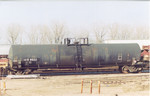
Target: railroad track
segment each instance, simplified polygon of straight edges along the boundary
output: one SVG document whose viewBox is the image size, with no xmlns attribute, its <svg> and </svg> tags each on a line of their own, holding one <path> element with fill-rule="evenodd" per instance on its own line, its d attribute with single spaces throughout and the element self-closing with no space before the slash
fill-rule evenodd
<svg viewBox="0 0 150 96">
<path fill-rule="evenodd" d="M 40 78 L 47 79 L 48 79 L 52 76 L 56 76 L 71 75 L 101 75 L 102 78 L 104 73 L 104 75 L 108 75 L 109 79 L 111 76 L 112 78 L 114 74 L 116 74 L 116 78 L 119 77 L 117 78 L 122 77 L 126 77 L 137 76 L 135 75 L 140 76 L 140 74 L 143 76 L 144 75 L 145 77 L 144 73 L 149 73 L 149 70 L 145 70 L 141 72 L 143 73 L 130 73 L 126 74 L 121 73 L 118 71 L 101 71 L 103 72 L 99 71 L 94 71 L 92 70 L 88 71 L 90 70 L 86 71 L 77 71 L 71 72 L 67 70 L 66 71 L 62 70 L 63 71 L 46 71 L 43 73 L 39 73 L 37 72 L 32 75 L 36 74 L 39 74 L 40 76 Z M 114 81 L 116 82 L 112 81 L 109 80 L 108 84 L 109 83 L 119 83 L 117 82 L 123 83 L 120 81 Z M 0 81 L 3 77 L 4 80 L 7 75 L 1 75 L 0 77 Z M 106 83 L 105 80 L 104 83 Z M 108 76 L 103 76 L 106 77 Z M 31 75 L 33 74 L 29 74 Z"/>
<path fill-rule="evenodd" d="M 125 74 L 123 73 L 118 72 L 120 71 L 108 70 L 110 71 L 106 70 L 86 70 L 82 71 L 82 70 L 77 71 L 63 70 L 49 70 L 45 71 L 41 72 L 43 71 L 37 71 L 32 73 L 35 74 L 40 74 L 40 76 L 46 76 L 61 75 L 89 75 L 92 74 L 90 75 L 97 74 Z M 143 70 L 142 73 L 149 73 L 150 71 L 150 70 Z M 5 77 L 8 75 L 0 75 L 0 77 Z M 132 73 L 127 73 L 130 74 Z M 136 74 L 135 72 L 134 74 Z"/>
<path fill-rule="evenodd" d="M 101 78 L 106 78 L 104 79 L 110 78 L 108 79 L 112 78 L 110 79 L 115 78 L 121 78 L 121 79 L 133 77 L 139 77 L 139 78 L 143 76 L 146 76 L 148 79 L 150 77 L 150 73 L 149 72 L 137 73 L 130 73 L 126 74 L 120 73 L 117 71 L 115 72 L 91 72 L 77 73 L 59 73 L 55 74 L 57 73 L 51 74 L 43 74 L 45 75 L 41 74 L 40 73 L 40 77 L 46 79 L 47 78 L 48 79 L 52 77 L 50 76 L 61 75 L 59 76 L 64 75 L 93 75 L 91 76 L 96 75 L 100 75 Z"/>
<path fill-rule="evenodd" d="M 97 74 L 125 74 L 123 73 L 118 72 L 120 71 L 108 70 L 110 71 L 106 70 L 101 71 L 103 70 L 96 70 L 98 71 L 92 70 L 78 71 L 71 71 L 65 70 L 67 71 L 50 71 L 40 72 L 42 73 L 38 72 L 40 73 L 36 72 L 35 74 L 40 74 L 40 76 L 47 76 L 60 75 L 88 75 L 92 74 L 90 75 Z M 149 73 L 150 70 L 143 70 L 142 73 Z M 130 72 L 129 74 L 131 74 Z M 136 74 L 135 72 L 134 74 Z"/>
</svg>

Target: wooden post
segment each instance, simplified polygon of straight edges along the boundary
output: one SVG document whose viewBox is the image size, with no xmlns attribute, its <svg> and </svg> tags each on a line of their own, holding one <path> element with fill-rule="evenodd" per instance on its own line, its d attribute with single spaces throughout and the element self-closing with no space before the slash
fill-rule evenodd
<svg viewBox="0 0 150 96">
<path fill-rule="evenodd" d="M 90 82 L 90 94 L 92 94 L 92 79 Z"/>
<path fill-rule="evenodd" d="M 100 81 L 98 81 L 98 92 L 100 95 Z"/>
<path fill-rule="evenodd" d="M 1 80 L 0 82 L 0 96 L 1 96 Z"/>
<path fill-rule="evenodd" d="M 3 85 L 3 91 L 5 95 L 6 92 L 6 82 L 4 80 Z"/>
<path fill-rule="evenodd" d="M 83 92 L 83 80 L 81 80 L 81 95 Z"/>
</svg>

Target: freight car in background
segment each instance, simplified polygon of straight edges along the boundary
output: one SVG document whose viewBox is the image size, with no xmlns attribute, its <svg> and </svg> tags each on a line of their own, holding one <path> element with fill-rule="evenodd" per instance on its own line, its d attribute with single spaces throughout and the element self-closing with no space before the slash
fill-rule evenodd
<svg viewBox="0 0 150 96">
<path fill-rule="evenodd" d="M 120 71 L 124 73 L 133 72 L 140 72 L 143 68 L 144 66 L 145 65 L 138 61 L 140 61 L 140 48 L 138 44 L 89 44 L 88 42 L 88 38 L 82 38 L 77 40 L 69 38 L 66 38 L 64 42 L 66 44 L 58 44 L 38 45 L 12 45 L 8 56 L 9 60 L 9 63 L 7 67 L 7 71 L 15 74 L 16 73 L 20 73 L 20 74 L 33 72 L 34 70 L 43 69 L 60 69 L 64 68 L 69 69 L 67 68 L 79 70 L 84 70 L 84 68 L 98 68 L 114 66 L 118 66 Z"/>
<path fill-rule="evenodd" d="M 5 70 L 8 65 L 8 57 L 10 46 L 11 45 L 1 44 L 0 47 L 0 76 L 4 71 L 5 73 Z"/>
<path fill-rule="evenodd" d="M 141 57 L 140 61 L 141 61 L 146 64 L 149 69 L 150 63 L 149 65 L 150 59 L 150 45 L 146 45 L 142 47 L 141 53 Z"/>
</svg>

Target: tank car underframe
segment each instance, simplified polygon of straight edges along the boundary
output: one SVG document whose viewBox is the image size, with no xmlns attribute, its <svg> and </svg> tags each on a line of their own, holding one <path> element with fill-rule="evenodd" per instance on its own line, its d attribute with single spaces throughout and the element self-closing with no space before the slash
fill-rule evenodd
<svg viewBox="0 0 150 96">
<path fill-rule="evenodd" d="M 85 67 L 86 68 L 100 68 L 107 67 L 105 68 L 112 66 L 118 66 L 119 69 L 118 70 L 122 73 L 134 73 L 141 72 L 145 66 L 145 63 L 144 65 L 141 61 L 138 65 L 138 63 L 133 65 L 124 64 L 118 65 L 120 64 L 116 65 L 112 64 L 114 65 L 109 65 L 105 66 L 107 65 L 102 65 L 100 66 L 98 65 L 94 67 L 93 65 L 93 67 L 87 66 L 89 67 L 85 66 L 84 67 L 84 68 L 77 68 L 74 66 L 64 66 L 64 64 L 62 68 L 62 66 L 55 66 L 57 65 L 53 66 L 55 65 L 51 66 L 53 65 L 49 66 L 38 66 L 34 67 L 32 66 L 20 67 L 16 66 L 11 68 L 12 69 L 8 68 L 7 69 L 5 73 L 12 74 L 29 74 L 33 72 L 34 70 L 41 69 L 74 69 L 78 71 L 79 70 L 84 70 Z"/>
<path fill-rule="evenodd" d="M 143 67 L 144 69 L 146 65 L 144 64 L 135 64 L 133 65 L 127 65 L 119 66 L 119 71 L 122 73 L 140 73 L 143 69 Z"/>
</svg>

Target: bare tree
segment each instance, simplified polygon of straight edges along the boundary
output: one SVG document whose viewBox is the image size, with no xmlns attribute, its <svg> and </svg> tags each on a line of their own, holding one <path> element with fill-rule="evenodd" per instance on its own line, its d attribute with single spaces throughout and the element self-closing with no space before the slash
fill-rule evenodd
<svg viewBox="0 0 150 96">
<path fill-rule="evenodd" d="M 111 40 L 115 40 L 118 39 L 119 29 L 119 25 L 116 23 L 109 25 L 110 38 Z"/>
<path fill-rule="evenodd" d="M 130 25 L 120 24 L 115 23 L 113 24 L 109 27 L 110 35 L 110 39 L 113 40 L 129 40 L 133 39 L 133 36 L 135 36 L 134 33 L 134 27 Z"/>
<path fill-rule="evenodd" d="M 96 38 L 96 42 L 98 43 L 102 43 L 105 39 L 108 31 L 106 25 L 101 25 L 97 26 L 94 26 L 94 31 Z"/>
<path fill-rule="evenodd" d="M 134 39 L 142 40 L 149 39 L 150 39 L 150 32 L 149 34 L 150 28 L 147 26 L 136 26 L 135 28 L 135 32 Z"/>
<path fill-rule="evenodd" d="M 47 35 L 45 36 L 47 36 L 47 40 L 48 44 L 52 44 L 53 42 L 53 36 L 50 30 L 48 33 L 47 31 Z"/>
<path fill-rule="evenodd" d="M 33 26 L 31 27 L 31 31 L 32 32 L 28 33 L 28 38 L 30 43 L 33 44 L 49 44 L 49 39 L 48 38 L 49 34 L 49 30 L 51 30 L 47 27 L 49 26 L 43 25 L 36 25 L 38 26 Z"/>
<path fill-rule="evenodd" d="M 41 43 L 42 41 L 44 45 L 44 43 L 47 44 L 52 44 L 53 39 L 53 35 L 51 30 L 47 25 L 43 25 L 40 31 L 41 37 Z"/>
<path fill-rule="evenodd" d="M 31 31 L 28 35 L 29 41 L 31 44 L 52 44 L 52 42 L 54 38 L 53 34 L 50 28 L 46 25 L 39 25 L 37 26 L 33 26 L 31 27 Z"/>
<path fill-rule="evenodd" d="M 39 28 L 40 42 L 42 44 L 50 44 L 52 42 L 52 38 L 49 38 L 51 32 L 49 27 L 46 25 L 41 25 Z"/>
<path fill-rule="evenodd" d="M 85 29 L 81 29 L 77 30 L 77 31 L 72 33 L 72 34 L 74 37 L 75 38 L 88 38 L 89 36 L 89 31 Z"/>
<path fill-rule="evenodd" d="M 21 35 L 22 31 L 22 27 L 20 25 L 14 24 L 9 26 L 7 31 L 8 33 L 8 40 L 10 44 L 13 44 L 22 43 Z M 19 37 L 20 37 L 20 38 L 19 39 Z"/>
<path fill-rule="evenodd" d="M 54 35 L 54 41 L 56 44 L 60 44 L 64 38 L 64 37 L 66 34 L 66 29 L 63 23 L 53 23 L 51 29 L 52 27 L 52 32 Z"/>
<path fill-rule="evenodd" d="M 132 29 L 128 26 L 130 25 L 122 25 L 121 27 L 120 25 L 120 30 L 119 39 L 122 40 L 127 40 L 131 39 L 131 37 Z"/>
<path fill-rule="evenodd" d="M 150 38 L 150 27 L 146 26 L 145 25 L 145 29 L 143 33 L 145 34 L 144 37 L 146 38 L 143 38 L 149 40 Z"/>
<path fill-rule="evenodd" d="M 40 44 L 40 37 L 39 28 L 38 30 L 39 26 L 32 26 L 31 29 L 31 31 L 28 36 L 29 38 L 29 42 L 32 44 Z"/>
</svg>

